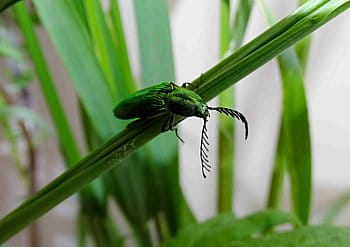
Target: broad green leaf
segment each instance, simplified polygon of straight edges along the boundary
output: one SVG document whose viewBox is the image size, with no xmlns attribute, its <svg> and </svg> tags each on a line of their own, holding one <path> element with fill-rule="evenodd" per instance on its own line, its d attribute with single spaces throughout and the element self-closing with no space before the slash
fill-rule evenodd
<svg viewBox="0 0 350 247">
<path fill-rule="evenodd" d="M 279 145 L 277 149 L 276 161 L 275 160 L 276 171 L 283 171 L 285 164 L 289 171 L 291 179 L 292 197 L 293 208 L 296 214 L 305 225 L 308 221 L 311 199 L 311 151 L 310 132 L 308 118 L 307 104 L 304 86 L 303 73 L 296 53 L 294 48 L 290 48 L 278 57 L 278 62 L 282 79 L 283 93 L 283 109 Z M 263 10 L 266 15 L 270 26 L 274 23 L 274 18 L 265 5 L 262 4 Z M 271 187 L 272 194 L 269 199 L 273 203 L 273 196 L 274 191 L 281 192 L 282 182 L 276 185 L 272 179 L 272 186 L 279 186 L 277 187 Z M 280 174 L 281 179 L 283 182 L 283 174 Z"/>
<path fill-rule="evenodd" d="M 194 247 L 203 247 L 222 246 L 236 240 L 245 239 L 253 236 L 253 234 L 260 233 L 274 226 L 287 223 L 290 224 L 299 224 L 295 217 L 288 213 L 275 210 L 268 210 L 266 211 L 259 212 L 243 218 L 238 219 L 230 214 L 223 214 L 210 219 L 203 223 L 194 225 L 190 225 L 183 230 L 173 239 L 162 246 L 165 247 L 175 247 L 179 246 Z"/>
<path fill-rule="evenodd" d="M 106 139 L 112 136 L 121 126 L 115 118 L 112 113 L 115 102 L 107 85 L 106 79 L 97 60 L 85 21 L 80 11 L 79 1 L 59 0 L 61 1 L 41 0 L 33 0 L 39 15 L 55 46 L 64 64 L 72 79 L 73 84 L 88 115 L 92 124 L 97 131 L 97 133 L 102 139 Z M 70 35 L 61 35 L 68 32 Z"/>
<path fill-rule="evenodd" d="M 350 246 L 350 228 L 330 226 L 331 225 L 321 225 L 319 226 L 311 226 L 301 227 L 295 230 L 287 232 L 267 234 L 266 236 L 251 239 L 247 239 L 243 241 L 236 241 L 231 244 L 226 246 L 235 247 L 257 247 L 255 246 L 264 247 L 308 247 L 346 247 Z"/>
<path fill-rule="evenodd" d="M 44 214 L 52 208 L 105 172 L 112 168 L 119 166 L 129 155 L 155 137 L 160 134 L 162 124 L 165 119 L 163 115 L 153 119 L 135 121 L 118 134 L 100 146 L 80 161 L 73 167 L 69 169 L 31 197 L 10 213 L 0 220 L 0 243 L 2 243 Z M 311 1 L 301 7 L 293 14 L 275 25 L 267 31 L 215 66 L 205 73 L 202 79 L 198 78 L 193 81 L 199 87 L 195 90 L 204 100 L 209 100 L 253 71 L 262 65 L 324 24 L 350 7 L 350 0 L 331 0 L 319 5 L 305 13 L 305 7 L 309 10 Z M 295 19 L 296 14 L 299 20 L 295 23 L 290 21 Z M 282 22 L 284 29 L 280 33 L 278 30 L 281 26 Z M 287 23 L 291 24 L 290 28 L 285 29 Z M 262 46 L 256 46 L 257 43 L 266 44 Z M 271 32 L 278 35 L 271 37 Z M 237 57 L 241 58 L 237 63 Z"/>
</svg>

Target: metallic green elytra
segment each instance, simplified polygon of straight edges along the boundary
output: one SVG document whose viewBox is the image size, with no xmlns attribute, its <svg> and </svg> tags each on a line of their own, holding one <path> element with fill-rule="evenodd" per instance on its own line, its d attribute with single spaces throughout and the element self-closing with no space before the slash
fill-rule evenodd
<svg viewBox="0 0 350 247">
<path fill-rule="evenodd" d="M 242 121 L 245 127 L 245 137 L 247 140 L 248 134 L 248 124 L 244 115 L 237 111 L 232 109 L 221 107 L 209 107 L 198 94 L 188 88 L 189 83 L 184 83 L 181 87 L 171 82 L 162 82 L 162 83 L 143 89 L 132 94 L 117 104 L 113 111 L 116 117 L 122 119 L 131 119 L 136 118 L 145 119 L 154 117 L 160 114 L 168 113 L 168 116 L 162 127 L 161 131 L 175 130 L 176 136 L 182 141 L 174 127 L 176 125 L 175 120 L 175 116 L 189 117 L 193 116 L 201 118 L 204 120 L 201 139 L 200 150 L 200 156 L 202 167 L 202 173 L 204 178 L 206 178 L 205 171 L 209 172 L 211 168 L 209 164 L 209 158 L 207 154 L 209 150 L 207 146 L 209 145 L 206 124 L 210 115 L 208 110 L 214 110 Z"/>
</svg>

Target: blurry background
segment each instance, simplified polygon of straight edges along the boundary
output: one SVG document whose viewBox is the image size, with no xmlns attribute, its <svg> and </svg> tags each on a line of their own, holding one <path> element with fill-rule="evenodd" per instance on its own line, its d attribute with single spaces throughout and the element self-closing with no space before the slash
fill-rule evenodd
<svg viewBox="0 0 350 247">
<path fill-rule="evenodd" d="M 313 196 L 311 222 L 318 222 L 332 202 L 350 190 L 350 119 L 348 108 L 350 104 L 350 69 L 350 30 L 347 26 L 350 22 L 350 11 L 336 18 L 313 34 L 309 60 L 305 79 L 311 129 L 313 168 Z M 277 63 L 273 60 L 237 84 L 237 100 L 236 109 L 244 113 L 249 122 L 250 137 L 245 141 L 243 137 L 243 127 L 237 123 L 236 135 L 237 143 L 236 157 L 235 206 L 238 215 L 245 215 L 264 207 L 268 190 L 280 120 L 281 108 L 281 83 Z M 177 83 L 179 84 L 197 77 L 219 61 L 219 0 L 171 0 L 169 4 L 169 10 Z M 211 145 L 210 156 L 214 169 L 204 181 L 200 172 L 199 147 L 201 120 L 191 118 L 180 124 L 180 135 L 186 144 L 179 143 L 181 162 L 181 183 L 185 196 L 199 220 L 203 220 L 215 214 L 216 200 L 215 150 L 216 126 L 216 114 L 212 114 L 208 127 Z M 72 197 L 62 203 L 39 220 L 41 230 L 42 246 L 75 246 L 76 197 Z M 81 141 L 82 135 L 80 130 L 76 96 L 69 81 L 69 77 L 43 29 L 38 28 L 44 52 L 58 87 L 62 101 L 75 130 L 75 134 Z M 0 217 L 4 216 L 19 203 L 24 194 L 23 188 L 11 161 L 8 144 L 0 132 Z M 53 134 L 48 134 L 39 146 L 37 172 L 39 188 L 46 184 L 65 169 Z M 140 74 L 137 34 L 132 5 L 133 1 L 120 0 L 121 10 L 132 67 L 136 76 Z M 267 28 L 265 19 L 260 10 L 255 5 L 248 26 L 245 42 L 255 37 Z M 37 83 L 31 83 L 30 90 L 32 108 L 50 123 L 50 119 Z M 283 0 L 278 1 L 268 0 L 267 2 L 276 16 L 280 18 L 292 12 L 296 7 L 295 1 Z M 26 237 L 23 231 L 9 242 L 7 246 L 25 246 Z M 341 225 L 350 225 L 350 207 L 346 214 L 335 222 Z M 216 105 L 215 99 L 209 105 Z M 284 198 L 286 206 L 289 198 Z M 14 35 L 13 40 L 20 39 Z"/>
</svg>

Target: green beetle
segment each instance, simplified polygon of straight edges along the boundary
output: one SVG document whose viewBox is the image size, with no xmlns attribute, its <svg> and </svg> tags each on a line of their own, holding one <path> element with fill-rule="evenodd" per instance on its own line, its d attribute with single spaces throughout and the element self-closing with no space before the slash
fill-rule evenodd
<svg viewBox="0 0 350 247">
<path fill-rule="evenodd" d="M 208 110 L 214 110 L 242 121 L 245 127 L 245 140 L 248 136 L 248 124 L 246 119 L 242 113 L 232 109 L 221 107 L 209 107 L 198 94 L 188 88 L 191 83 L 184 83 L 181 87 L 171 82 L 163 82 L 153 86 L 152 86 L 136 92 L 132 94 L 117 104 L 113 111 L 116 117 L 122 119 L 131 119 L 136 118 L 145 119 L 154 117 L 168 112 L 167 118 L 162 127 L 161 131 L 175 130 L 176 135 L 182 142 L 182 140 L 178 135 L 175 127 L 175 116 L 189 117 L 193 116 L 201 118 L 204 120 L 201 137 L 200 152 L 200 156 L 202 168 L 202 174 L 205 179 L 206 177 L 205 171 L 209 172 L 211 168 L 207 153 L 209 150 L 207 146 L 209 145 L 206 124 L 210 115 Z"/>
</svg>

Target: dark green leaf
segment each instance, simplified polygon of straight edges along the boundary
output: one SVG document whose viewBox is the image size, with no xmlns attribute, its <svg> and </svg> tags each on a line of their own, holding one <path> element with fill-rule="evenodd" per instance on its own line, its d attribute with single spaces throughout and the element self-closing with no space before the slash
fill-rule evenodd
<svg viewBox="0 0 350 247">
<path fill-rule="evenodd" d="M 62 0 L 58 1 L 44 0 L 34 0 L 35 5 L 39 15 L 51 38 L 61 58 L 71 77 L 78 94 L 85 109 L 90 119 L 98 134 L 102 139 L 106 139 L 112 136 L 121 126 L 111 112 L 114 106 L 115 102 L 107 85 L 108 85 L 100 67 L 94 52 L 85 21 L 83 17 L 76 1 Z M 68 32 L 70 35 L 61 35 Z"/>
<path fill-rule="evenodd" d="M 283 109 L 279 145 L 277 149 L 276 162 L 277 171 L 283 171 L 283 167 L 286 165 L 290 173 L 291 181 L 293 207 L 296 214 L 305 225 L 308 221 L 311 199 L 311 148 L 310 135 L 306 97 L 304 87 L 303 73 L 296 53 L 294 49 L 290 48 L 278 57 L 278 62 L 282 79 L 283 91 Z M 274 18 L 267 8 L 262 6 L 270 25 L 274 24 Z M 271 188 L 271 192 L 280 190 L 284 183 L 280 183 L 276 187 Z M 283 182 L 283 173 L 281 178 Z M 276 184 L 271 185 L 275 186 Z"/>
<path fill-rule="evenodd" d="M 292 224 L 298 223 L 295 217 L 288 213 L 275 210 L 269 210 L 256 213 L 252 215 L 239 219 L 230 214 L 226 214 L 220 215 L 201 224 L 191 225 L 182 230 L 176 237 L 163 246 L 166 247 L 175 247 L 179 246 L 194 247 L 205 247 L 222 246 L 236 240 L 248 238 L 257 233 L 260 233 L 269 228 L 278 225 L 287 223 Z"/>
<path fill-rule="evenodd" d="M 343 227 L 338 227 L 327 225 L 322 226 L 312 226 L 302 227 L 290 232 L 277 233 L 269 234 L 265 236 L 253 239 L 249 239 L 242 241 L 233 242 L 229 247 L 257 247 L 255 246 L 264 247 L 330 247 L 346 247 L 350 246 L 350 229 Z"/>
</svg>

